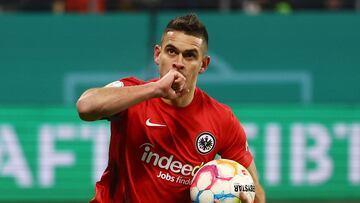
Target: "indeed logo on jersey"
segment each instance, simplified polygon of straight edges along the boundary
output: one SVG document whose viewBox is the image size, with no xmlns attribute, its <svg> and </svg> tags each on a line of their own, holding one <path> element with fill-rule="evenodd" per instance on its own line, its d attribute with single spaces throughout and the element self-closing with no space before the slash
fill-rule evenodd
<svg viewBox="0 0 360 203">
<path fill-rule="evenodd" d="M 201 163 L 201 165 L 195 166 L 195 167 L 189 164 L 184 164 L 179 161 L 175 160 L 173 155 L 168 156 L 161 156 L 160 158 L 160 155 L 150 150 L 155 147 L 150 143 L 144 143 L 138 148 L 142 148 L 145 150 L 144 151 L 141 158 L 142 161 L 148 164 L 151 164 L 161 169 L 169 170 L 174 173 L 176 174 L 180 174 L 184 176 L 194 176 L 195 172 L 205 163 Z M 184 179 L 184 178 L 180 176 L 176 177 L 173 176 L 168 173 L 164 173 L 160 171 L 160 172 L 157 177 L 168 181 L 184 184 L 189 185 L 191 184 L 191 177 L 188 179 Z"/>
</svg>

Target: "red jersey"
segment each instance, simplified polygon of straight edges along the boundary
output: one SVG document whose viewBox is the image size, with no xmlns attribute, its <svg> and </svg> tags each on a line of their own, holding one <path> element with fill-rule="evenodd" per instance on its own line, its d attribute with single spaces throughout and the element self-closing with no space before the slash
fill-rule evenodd
<svg viewBox="0 0 360 203">
<path fill-rule="evenodd" d="M 252 155 L 248 150 L 246 136 L 241 125 L 228 107 L 216 101 L 198 88 L 196 88 L 193 100 L 187 107 L 177 107 L 167 104 L 160 98 L 151 99 L 139 103 L 118 114 L 111 122 L 111 134 L 108 165 L 101 179 L 96 185 L 96 197 L 90 202 L 113 202 L 150 203 L 165 202 L 182 203 L 191 202 L 189 190 L 193 174 L 201 165 L 213 160 L 217 153 L 223 158 L 235 160 L 247 168 L 253 160 Z M 134 78 L 125 78 L 120 81 L 126 86 L 138 85 L 147 83 Z"/>
</svg>

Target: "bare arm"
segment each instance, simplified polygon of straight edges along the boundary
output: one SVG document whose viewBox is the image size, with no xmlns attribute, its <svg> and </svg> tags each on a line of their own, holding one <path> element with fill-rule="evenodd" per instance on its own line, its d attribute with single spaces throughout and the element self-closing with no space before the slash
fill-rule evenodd
<svg viewBox="0 0 360 203">
<path fill-rule="evenodd" d="M 121 112 L 134 105 L 142 101 L 158 97 L 162 97 L 172 99 L 179 97 L 184 93 L 185 77 L 180 73 L 174 70 L 170 70 L 167 74 L 158 81 L 136 86 L 120 87 L 111 87 L 93 88 L 86 91 L 82 94 L 77 102 L 77 110 L 81 119 L 88 121 L 92 121 L 111 116 L 117 113 Z M 172 87 L 177 86 L 176 92 Z"/>
<path fill-rule="evenodd" d="M 255 187 L 255 199 L 254 203 L 265 203 L 265 192 L 262 187 L 259 181 L 257 173 L 256 166 L 254 161 L 252 161 L 252 162 L 248 168 L 247 169 L 251 175 L 254 181 Z"/>
</svg>

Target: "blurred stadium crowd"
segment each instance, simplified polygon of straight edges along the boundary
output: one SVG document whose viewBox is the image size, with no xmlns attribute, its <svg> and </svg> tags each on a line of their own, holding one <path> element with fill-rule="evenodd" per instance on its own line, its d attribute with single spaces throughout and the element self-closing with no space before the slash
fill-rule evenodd
<svg viewBox="0 0 360 203">
<path fill-rule="evenodd" d="M 289 13 L 295 10 L 322 10 L 326 11 L 349 10 L 360 10 L 360 0 L 0 0 L 0 12 L 6 12 L 39 11 L 60 13 L 69 12 L 92 13 L 114 12 L 121 11 L 133 11 L 151 9 L 168 9 L 172 10 L 177 9 L 210 9 L 224 11 L 234 11 L 243 10 L 250 13 L 256 13 L 264 11 L 276 11 L 282 13 Z"/>
</svg>

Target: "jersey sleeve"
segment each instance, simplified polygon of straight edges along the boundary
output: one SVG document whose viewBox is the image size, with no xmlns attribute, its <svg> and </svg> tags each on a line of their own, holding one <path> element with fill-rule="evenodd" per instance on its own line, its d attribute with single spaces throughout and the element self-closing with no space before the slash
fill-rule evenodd
<svg viewBox="0 0 360 203">
<path fill-rule="evenodd" d="M 252 163 L 253 157 L 249 150 L 246 135 L 244 130 L 240 123 L 233 113 L 229 110 L 230 115 L 223 127 L 222 139 L 223 141 L 221 148 L 219 152 L 222 158 L 229 159 L 236 161 L 242 165 L 246 168 Z"/>
<path fill-rule="evenodd" d="M 105 87 L 118 87 L 131 86 L 138 85 L 146 83 L 145 82 L 134 77 L 125 77 L 127 78 L 123 78 L 112 82 L 106 85 Z"/>
</svg>

